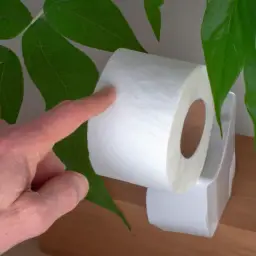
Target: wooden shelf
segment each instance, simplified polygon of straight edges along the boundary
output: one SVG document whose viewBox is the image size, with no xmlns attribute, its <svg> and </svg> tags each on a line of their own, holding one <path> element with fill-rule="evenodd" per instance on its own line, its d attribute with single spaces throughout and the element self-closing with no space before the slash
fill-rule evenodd
<svg viewBox="0 0 256 256">
<path fill-rule="evenodd" d="M 190 256 L 207 255 L 256 255 L 256 153 L 253 147 L 253 139 L 245 136 L 236 136 L 236 152 L 237 156 L 236 173 L 233 189 L 232 196 L 225 211 L 224 212 L 219 226 L 214 237 L 210 239 L 201 237 L 161 231 L 148 223 L 145 208 L 145 201 L 146 189 L 122 182 L 109 179 L 105 179 L 105 183 L 116 202 L 122 210 L 130 223 L 132 227 L 132 232 L 128 231 L 120 219 L 110 212 L 86 201 L 82 202 L 74 211 L 68 214 L 55 223 L 49 231 L 40 238 L 40 244 L 43 251 L 54 256 L 79 256 L 86 255 L 90 256 L 115 255 L 129 256 L 132 255 L 139 256 L 144 255 L 151 256 L 162 255 L 186 255 Z"/>
</svg>

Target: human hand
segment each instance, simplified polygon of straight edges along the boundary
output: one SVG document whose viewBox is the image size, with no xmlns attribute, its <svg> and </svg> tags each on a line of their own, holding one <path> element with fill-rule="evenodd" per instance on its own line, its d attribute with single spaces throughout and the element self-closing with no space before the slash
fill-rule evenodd
<svg viewBox="0 0 256 256">
<path fill-rule="evenodd" d="M 0 129 L 0 254 L 4 252 L 13 246 L 25 240 L 39 235 L 44 232 L 60 217 L 75 208 L 79 201 L 84 198 L 88 190 L 88 183 L 84 176 L 78 173 L 70 171 L 64 171 L 65 167 L 52 150 L 55 143 L 61 140 L 73 132 L 83 123 L 90 118 L 104 111 L 115 99 L 115 92 L 113 88 L 107 88 L 87 98 L 80 100 L 64 102 L 51 110 L 45 113 L 39 118 L 31 122 L 24 125 L 8 125 L 2 121 Z"/>
</svg>

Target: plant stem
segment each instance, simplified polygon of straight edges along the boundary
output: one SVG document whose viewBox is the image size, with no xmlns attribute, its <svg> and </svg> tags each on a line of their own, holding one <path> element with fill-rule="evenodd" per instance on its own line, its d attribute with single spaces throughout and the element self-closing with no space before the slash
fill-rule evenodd
<svg viewBox="0 0 256 256">
<path fill-rule="evenodd" d="M 36 21 L 44 15 L 44 11 L 42 9 L 32 20 L 28 26 L 21 32 L 21 36 L 22 35 L 26 32 L 29 27 L 33 25 Z"/>
</svg>

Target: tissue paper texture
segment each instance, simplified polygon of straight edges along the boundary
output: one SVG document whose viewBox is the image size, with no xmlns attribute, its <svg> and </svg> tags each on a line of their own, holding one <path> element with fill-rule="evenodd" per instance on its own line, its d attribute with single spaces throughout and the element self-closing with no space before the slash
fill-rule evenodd
<svg viewBox="0 0 256 256">
<path fill-rule="evenodd" d="M 96 87 L 96 91 L 105 86 L 112 85 L 116 87 L 117 93 L 117 100 L 108 110 L 98 116 L 91 119 L 88 124 L 88 145 L 91 164 L 97 174 L 154 189 L 174 191 L 184 191 L 196 183 L 202 171 L 206 156 L 213 121 L 214 113 L 211 91 L 205 66 L 199 65 L 128 50 L 120 49 L 113 54 L 106 66 Z M 205 104 L 206 119 L 200 143 L 192 157 L 186 158 L 181 154 L 180 143 L 184 120 L 192 103 L 201 98 Z"/>
</svg>

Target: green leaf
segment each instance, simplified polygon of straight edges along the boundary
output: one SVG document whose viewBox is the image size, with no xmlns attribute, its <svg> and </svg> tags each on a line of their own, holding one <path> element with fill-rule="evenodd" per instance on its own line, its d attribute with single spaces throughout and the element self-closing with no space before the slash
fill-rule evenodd
<svg viewBox="0 0 256 256">
<path fill-rule="evenodd" d="M 245 58 L 244 71 L 244 78 L 246 87 L 245 102 L 249 113 L 254 124 L 254 131 L 256 136 L 256 76 L 256 50 L 255 46 L 256 28 L 256 0 L 247 0 L 245 1 L 239 1 L 239 8 L 240 16 L 242 27 Z"/>
<path fill-rule="evenodd" d="M 212 0 L 207 2 L 207 6 L 203 21 L 201 34 L 205 58 L 215 106 L 217 120 L 221 129 L 221 122 L 220 117 L 222 105 L 229 91 L 239 75 L 243 65 L 244 59 L 241 26 L 239 18 L 238 7 L 238 0 Z"/>
<path fill-rule="evenodd" d="M 22 45 L 23 53 L 26 66 L 31 77 L 39 89 L 46 102 L 46 108 L 49 109 L 56 105 L 60 102 L 68 99 L 73 100 L 90 95 L 94 90 L 98 77 L 98 73 L 94 64 L 89 57 L 69 43 L 69 42 L 51 28 L 43 19 L 39 19 L 24 33 Z M 56 144 L 55 151 L 62 160 L 68 169 L 82 173 L 88 178 L 90 185 L 90 191 L 88 197 L 89 200 L 112 211 L 122 217 L 125 223 L 128 225 L 120 210 L 116 206 L 107 191 L 101 178 L 95 174 L 90 164 L 86 141 L 86 135 L 85 124 L 74 133 L 62 141 Z"/>
<path fill-rule="evenodd" d="M 18 58 L 10 49 L 0 46 L 0 100 L 1 118 L 5 120 L 9 123 L 15 123 L 22 103 L 23 97 L 23 77 L 22 70 L 20 62 Z"/>
<path fill-rule="evenodd" d="M 68 38 L 84 45 L 108 51 L 114 51 L 120 48 L 127 48 L 139 51 L 144 51 L 140 44 L 138 42 L 127 22 L 115 4 L 110 0 L 46 0 L 44 7 L 46 17 L 50 24 L 61 34 Z"/>
<path fill-rule="evenodd" d="M 0 39 L 8 39 L 16 37 L 18 34 L 28 26 L 32 19 L 32 17 L 30 13 L 26 7 L 19 1 L 21 0 L 0 0 Z"/>
<path fill-rule="evenodd" d="M 244 73 L 244 77 L 246 88 L 245 101 L 247 108 L 249 114 L 253 122 L 254 126 L 254 132 L 256 136 L 256 133 L 256 86 L 256 51 L 254 55 L 252 58 L 246 60 L 245 62 Z"/>
<path fill-rule="evenodd" d="M 161 24 L 161 14 L 160 7 L 164 4 L 164 0 L 144 0 L 144 5 L 147 16 L 150 23 L 157 39 L 160 40 Z"/>
</svg>

